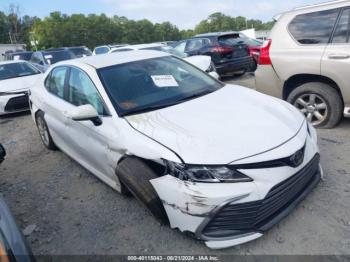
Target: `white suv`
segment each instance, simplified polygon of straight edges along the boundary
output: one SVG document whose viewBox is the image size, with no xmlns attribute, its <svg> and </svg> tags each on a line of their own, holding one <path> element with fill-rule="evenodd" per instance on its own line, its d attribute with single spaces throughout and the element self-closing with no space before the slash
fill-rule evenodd
<svg viewBox="0 0 350 262">
<path fill-rule="evenodd" d="M 256 72 L 256 86 L 257 90 L 286 100 L 298 108 L 315 127 L 332 128 L 339 122 L 343 115 L 350 117 L 350 46 L 349 42 L 350 12 L 350 1 L 335 1 L 326 3 L 298 8 L 285 13 L 278 17 L 277 21 L 270 35 L 270 39 L 266 41 L 262 49 L 258 68 Z"/>
</svg>

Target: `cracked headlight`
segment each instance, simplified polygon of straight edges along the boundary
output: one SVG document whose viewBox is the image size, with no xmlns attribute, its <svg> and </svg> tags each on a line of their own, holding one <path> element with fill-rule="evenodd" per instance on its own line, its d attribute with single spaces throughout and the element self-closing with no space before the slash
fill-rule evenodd
<svg viewBox="0 0 350 262">
<path fill-rule="evenodd" d="M 221 183 L 219 182 L 228 183 L 249 182 L 253 181 L 251 178 L 228 166 L 202 166 L 188 165 L 167 161 L 166 162 L 167 169 L 167 173 L 175 177 L 185 181 L 201 182 L 210 183 Z"/>
</svg>

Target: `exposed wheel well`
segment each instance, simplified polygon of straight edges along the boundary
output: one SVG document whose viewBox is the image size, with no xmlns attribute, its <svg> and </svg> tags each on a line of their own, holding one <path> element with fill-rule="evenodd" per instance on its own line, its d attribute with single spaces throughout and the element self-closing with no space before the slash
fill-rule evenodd
<svg viewBox="0 0 350 262">
<path fill-rule="evenodd" d="M 287 100 L 288 97 L 291 92 L 297 87 L 303 84 L 311 82 L 321 82 L 327 84 L 336 90 L 339 94 L 344 104 L 342 93 L 338 85 L 331 79 L 327 77 L 319 75 L 307 74 L 301 74 L 290 77 L 285 83 L 283 89 L 283 100 Z"/>
<path fill-rule="evenodd" d="M 129 157 L 136 158 L 137 158 L 143 162 L 156 173 L 159 177 L 164 175 L 165 174 L 166 168 L 165 166 L 155 161 L 138 157 L 134 155 L 132 155 L 124 154 L 119 160 L 117 164 L 117 169 L 118 167 L 118 165 L 124 160 Z"/>
<path fill-rule="evenodd" d="M 39 108 L 34 114 L 35 118 L 35 122 L 36 121 L 38 113 L 43 111 L 40 110 Z"/>
</svg>

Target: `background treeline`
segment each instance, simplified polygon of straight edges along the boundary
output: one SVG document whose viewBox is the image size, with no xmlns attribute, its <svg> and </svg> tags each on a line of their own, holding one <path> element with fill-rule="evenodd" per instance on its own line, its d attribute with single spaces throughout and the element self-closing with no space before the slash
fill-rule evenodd
<svg viewBox="0 0 350 262">
<path fill-rule="evenodd" d="M 234 17 L 228 16 L 221 13 L 215 13 L 211 15 L 205 20 L 201 21 L 193 30 L 180 30 L 174 25 L 169 22 L 157 23 L 153 23 L 146 19 L 136 21 L 117 16 L 109 17 L 104 14 L 99 15 L 91 14 L 87 15 L 79 14 L 68 15 L 58 12 L 54 12 L 42 19 L 35 17 L 31 17 L 27 15 L 21 16 L 19 10 L 18 6 L 11 5 L 8 14 L 0 11 L 0 43 L 26 43 L 28 49 L 34 49 L 31 43 L 35 40 L 38 49 L 43 48 L 66 46 L 85 45 L 92 49 L 98 45 L 114 43 L 128 43 L 130 44 L 177 40 L 188 38 L 196 34 L 208 32 L 236 30 L 243 30 L 249 28 L 254 28 L 258 30 L 266 30 L 271 29 L 273 22 L 264 23 L 260 20 L 248 19 L 242 16 Z"/>
</svg>

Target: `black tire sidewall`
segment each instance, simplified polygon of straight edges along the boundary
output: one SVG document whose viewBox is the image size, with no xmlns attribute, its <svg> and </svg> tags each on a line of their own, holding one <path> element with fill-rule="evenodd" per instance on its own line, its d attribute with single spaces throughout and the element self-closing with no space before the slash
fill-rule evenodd
<svg viewBox="0 0 350 262">
<path fill-rule="evenodd" d="M 36 115 L 35 119 L 36 121 L 37 129 L 38 127 L 38 119 L 40 118 L 43 122 L 47 130 L 48 134 L 49 141 L 48 144 L 44 144 L 46 143 L 42 140 L 42 138 L 40 134 L 40 138 L 45 147 L 51 150 L 56 150 L 57 148 L 51 136 L 47 123 L 46 123 L 44 115 L 45 115 L 43 111 L 39 111 Z"/>
<path fill-rule="evenodd" d="M 328 113 L 325 120 L 319 124 L 314 126 L 317 128 L 332 128 L 336 126 L 342 118 L 343 112 L 343 103 L 341 98 L 338 92 L 332 87 L 327 84 L 320 82 L 310 82 L 301 85 L 295 88 L 288 96 L 287 101 L 293 105 L 298 98 L 304 95 L 309 94 L 314 94 L 322 98 L 326 104 L 328 108 Z"/>
</svg>

